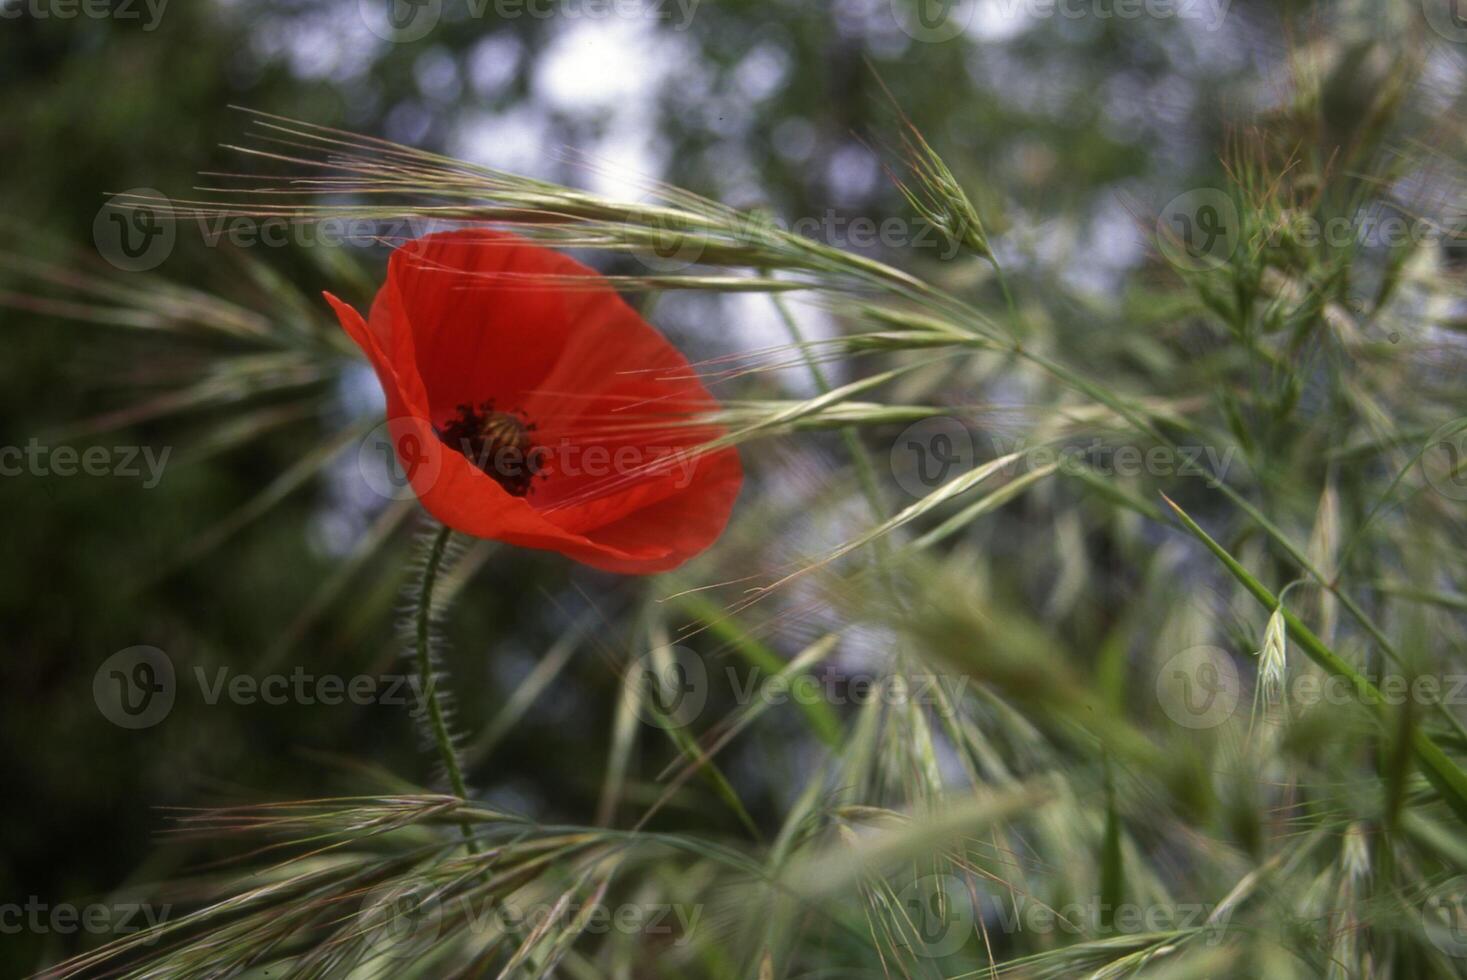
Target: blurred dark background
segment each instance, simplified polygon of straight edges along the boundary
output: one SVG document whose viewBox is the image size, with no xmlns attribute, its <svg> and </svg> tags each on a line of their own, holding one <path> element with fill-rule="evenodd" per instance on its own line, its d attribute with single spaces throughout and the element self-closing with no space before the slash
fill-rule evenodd
<svg viewBox="0 0 1467 980">
<path fill-rule="evenodd" d="M 784 218 L 908 215 L 882 165 L 897 165 L 901 123 L 876 78 L 953 166 L 984 212 L 1015 280 L 1057 276 L 1072 292 L 1048 297 L 1057 316 L 1077 312 L 1147 262 L 1145 210 L 1214 176 L 1223 126 L 1282 97 L 1291 84 L 1277 5 L 1233 2 L 1215 24 L 1206 4 L 1193 19 L 1040 16 L 1026 3 L 978 2 L 955 38 L 915 38 L 887 0 L 712 0 L 650 16 L 502 16 L 447 0 L 425 36 L 400 44 L 377 36 L 383 4 L 302 0 L 171 0 L 157 16 L 140 2 L 94 6 L 67 18 L 63 0 L 0 1 L 0 138 L 4 321 L 0 444 L 171 448 L 163 479 L 25 474 L 0 478 L 6 559 L 0 569 L 5 655 L 0 660 L 0 723 L 8 804 L 0 818 L 0 903 L 99 901 L 116 887 L 177 871 L 154 841 L 169 820 L 159 808 L 359 791 L 372 780 L 347 759 L 422 783 L 432 772 L 402 706 L 210 704 L 187 682 L 165 722 L 132 732 L 107 721 L 93 696 L 93 675 L 111 654 L 143 643 L 166 651 L 181 674 L 195 667 L 374 674 L 395 670 L 397 590 L 410 519 L 327 595 L 321 592 L 383 512 L 346 455 L 225 535 L 215 530 L 321 443 L 336 416 L 375 398 L 364 369 L 348 370 L 318 391 L 321 411 L 212 452 L 207 438 L 230 422 L 228 406 L 205 406 L 98 430 L 94 421 L 146 404 L 195 362 L 175 357 L 176 338 L 23 308 L 35 281 L 21 273 L 28 260 L 111 276 L 94 243 L 94 223 L 107 194 L 147 187 L 186 200 L 204 172 L 251 170 L 252 162 L 226 149 L 246 124 L 231 104 L 365 133 L 611 194 L 637 196 L 636 175 L 666 180 L 739 207 L 763 207 Z M 468 580 L 450 629 L 462 729 L 475 733 L 575 618 L 617 620 L 636 608 L 649 586 L 592 574 L 551 556 L 499 549 Z M 470 777 L 486 794 L 522 809 L 570 820 L 591 820 L 598 788 L 585 754 L 602 752 L 612 713 L 610 672 L 585 650 Z M 327 327 L 318 290 L 329 287 L 365 306 L 386 252 L 369 246 L 212 246 L 188 223 L 153 275 L 267 311 L 289 286 Z M 742 350 L 783 339 L 767 302 L 691 294 L 661 299 L 654 318 L 696 356 Z M 1371 38 L 1420 12 L 1364 3 L 1311 7 L 1349 68 L 1332 81 L 1346 115 L 1352 87 L 1371 85 Z M 0 940 L 0 975 L 21 975 L 95 937 L 8 929 Z M 241 262 L 261 265 L 280 281 L 270 289 L 240 274 Z M 743 389 L 771 394 L 798 377 L 768 376 Z M 808 330 L 836 329 L 819 310 L 804 310 Z M 897 262 L 937 263 L 920 252 Z"/>
</svg>

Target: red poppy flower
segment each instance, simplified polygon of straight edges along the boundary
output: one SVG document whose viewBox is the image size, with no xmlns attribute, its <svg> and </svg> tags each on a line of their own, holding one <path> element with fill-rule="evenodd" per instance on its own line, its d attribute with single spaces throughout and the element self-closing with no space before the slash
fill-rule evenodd
<svg viewBox="0 0 1467 980">
<path fill-rule="evenodd" d="M 594 270 L 558 253 L 505 233 L 476 229 L 425 236 L 397 249 L 368 319 L 327 293 L 343 327 L 372 363 L 386 396 L 390 433 L 405 475 L 424 507 L 442 523 L 472 536 L 556 551 L 603 570 L 647 574 L 674 568 L 707 548 L 722 532 L 743 479 L 734 449 L 698 453 L 696 448 L 724 433 L 693 418 L 718 406 L 679 352 L 634 312 Z"/>
</svg>

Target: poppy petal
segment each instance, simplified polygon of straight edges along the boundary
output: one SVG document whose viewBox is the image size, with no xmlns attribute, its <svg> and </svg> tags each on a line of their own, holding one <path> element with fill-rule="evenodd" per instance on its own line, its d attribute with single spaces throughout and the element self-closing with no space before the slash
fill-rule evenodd
<svg viewBox="0 0 1467 980">
<path fill-rule="evenodd" d="M 706 548 L 722 532 L 743 477 L 735 450 L 695 454 L 690 450 L 723 433 L 715 427 L 685 425 L 689 415 L 717 408 L 681 354 L 627 305 L 593 269 L 512 235 L 472 229 L 430 236 L 399 248 L 367 320 L 346 304 L 327 295 L 345 330 L 372 363 L 384 391 L 395 449 L 419 500 L 440 522 L 470 535 L 556 551 L 596 567 L 618 572 L 645 573 L 671 569 Z M 443 442 L 438 434 L 459 407 L 487 405 L 533 420 L 535 447 L 546 466 L 527 497 L 510 493 L 498 479 Z"/>
</svg>

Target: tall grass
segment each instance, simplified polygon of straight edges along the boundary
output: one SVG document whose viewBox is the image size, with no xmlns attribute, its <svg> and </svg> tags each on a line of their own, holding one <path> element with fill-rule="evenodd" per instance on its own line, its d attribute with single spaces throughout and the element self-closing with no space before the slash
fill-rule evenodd
<svg viewBox="0 0 1467 980">
<path fill-rule="evenodd" d="M 190 913 L 47 971 L 49 976 L 794 977 L 1406 977 L 1467 975 L 1467 774 L 1460 700 L 1467 604 L 1462 461 L 1448 449 L 1464 426 L 1459 278 L 1440 236 L 1415 241 L 1317 240 L 1308 230 L 1388 212 L 1449 230 L 1458 170 L 1423 141 L 1441 122 L 1416 108 L 1417 67 L 1404 60 L 1344 142 L 1331 142 L 1307 88 L 1278 116 L 1237 132 L 1206 200 L 1234 215 L 1227 249 L 1210 251 L 1162 212 L 1143 216 L 1157 254 L 1110 308 L 1097 308 L 1023 263 L 1001 270 L 984 219 L 930 142 L 907 128 L 897 178 L 915 211 L 959 248 L 951 267 L 852 254 L 675 188 L 653 187 L 654 203 L 629 204 L 309 124 L 252 113 L 251 175 L 218 176 L 197 200 L 172 201 L 176 217 L 369 218 L 397 231 L 415 221 L 502 226 L 554 247 L 608 251 L 619 288 L 764 293 L 791 330 L 789 343 L 696 364 L 724 399 L 718 418 L 757 476 L 730 533 L 705 560 L 652 582 L 611 638 L 568 617 L 563 640 L 479 732 L 459 727 L 450 771 L 463 761 L 469 785 L 451 796 L 406 784 L 363 786 L 369 795 L 185 814 L 178 833 L 233 841 L 241 864 L 158 886 Z M 296 391 L 307 405 L 351 357 L 309 301 L 253 307 L 176 288 L 126 291 L 99 276 L 61 284 L 96 297 L 83 318 L 230 342 L 209 354 L 207 376 L 141 405 L 132 418 L 227 403 L 237 421 L 216 440 L 237 446 L 269 430 L 283 409 L 251 407 L 260 392 Z M 580 649 L 598 646 L 621 691 L 612 728 L 585 756 L 598 803 L 576 826 L 550 826 L 491 805 L 473 790 L 484 759 Z M 479 543 L 454 549 L 418 593 L 417 652 L 429 659 L 429 619 L 445 615 L 489 552 Z M 972 439 L 965 464 L 911 497 L 911 425 Z M 313 475 L 371 419 L 355 420 L 199 545 L 212 548 Z M 349 567 L 401 564 L 391 547 L 408 505 L 387 509 Z M 740 386 L 792 365 L 812 373 L 809 398 L 740 397 Z M 818 474 L 786 464 L 780 448 L 836 431 L 840 455 Z M 820 304 L 841 324 L 837 336 L 807 340 L 789 302 Z M 710 708 L 684 713 L 661 697 L 694 671 Z M 47 310 L 43 270 L 8 259 L 32 284 L 12 301 Z M 336 581 L 302 615 L 320 614 Z"/>
</svg>

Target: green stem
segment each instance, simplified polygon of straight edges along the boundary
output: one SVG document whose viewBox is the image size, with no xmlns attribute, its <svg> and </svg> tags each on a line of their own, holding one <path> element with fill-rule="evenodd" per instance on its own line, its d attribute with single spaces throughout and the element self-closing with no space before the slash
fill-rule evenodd
<svg viewBox="0 0 1467 980">
<path fill-rule="evenodd" d="M 1204 544 L 1250 594 L 1271 611 L 1281 611 L 1289 634 L 1313 661 L 1329 673 L 1349 680 L 1362 704 L 1379 716 L 1383 699 L 1380 690 L 1345 660 L 1328 647 L 1301 621 L 1286 609 L 1280 608 L 1280 601 L 1198 525 L 1176 504 L 1163 494 L 1163 498 L 1188 530 Z M 1446 803 L 1462 821 L 1467 822 L 1467 774 L 1420 728 L 1411 731 L 1411 744 L 1424 773 Z"/>
<path fill-rule="evenodd" d="M 451 528 L 442 526 L 433 540 L 425 564 L 416 612 L 416 656 L 423 702 L 427 712 L 431 731 L 454 794 L 466 802 L 468 796 L 458 759 L 445 721 L 430 652 L 430 632 L 433 590 L 452 532 Z M 464 822 L 459 825 L 471 853 L 478 853 L 478 847 L 468 823 Z"/>
<path fill-rule="evenodd" d="M 1019 319 L 1017 307 L 1005 274 L 997 258 L 990 249 L 987 258 L 994 271 L 996 279 L 1009 314 L 1012 331 L 1015 337 L 1020 336 Z"/>
<path fill-rule="evenodd" d="M 852 460 L 860 486 L 877 523 L 886 520 L 885 508 L 875 469 L 855 427 L 843 426 L 838 430 Z M 829 379 L 808 345 L 802 330 L 780 297 L 771 293 L 771 299 L 791 339 L 798 348 L 816 386 L 823 395 L 833 391 Z"/>
</svg>

